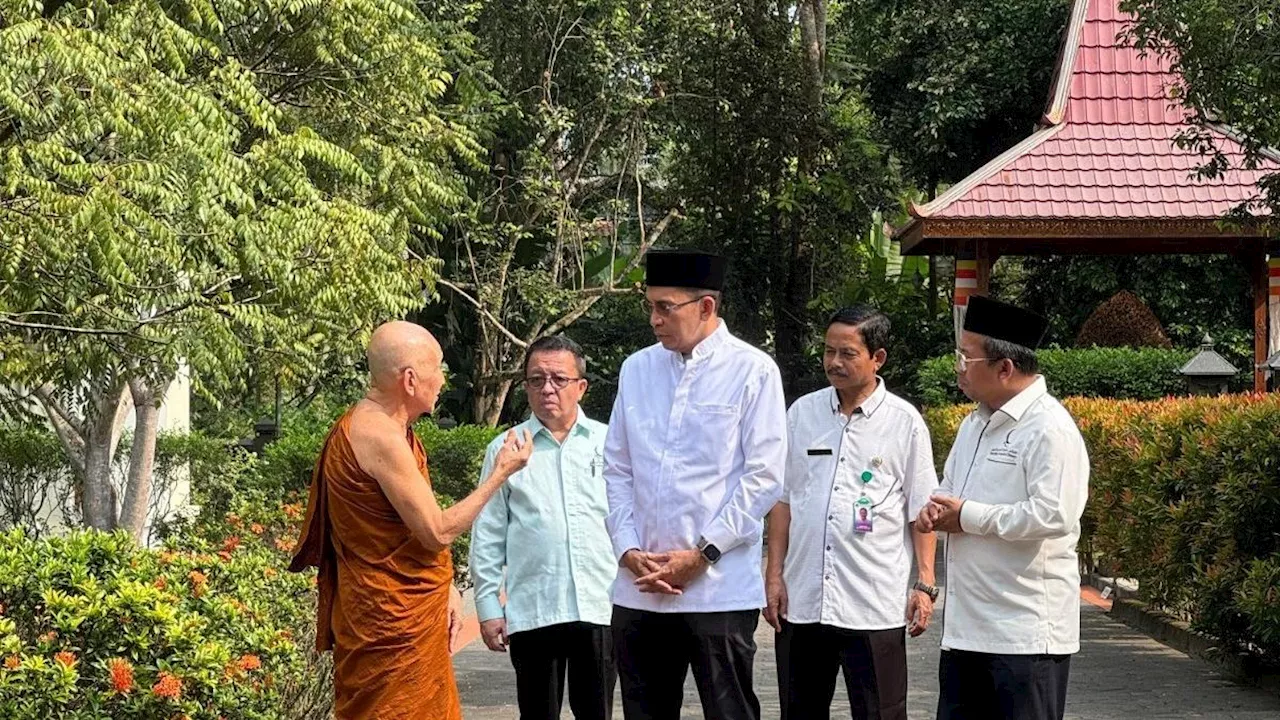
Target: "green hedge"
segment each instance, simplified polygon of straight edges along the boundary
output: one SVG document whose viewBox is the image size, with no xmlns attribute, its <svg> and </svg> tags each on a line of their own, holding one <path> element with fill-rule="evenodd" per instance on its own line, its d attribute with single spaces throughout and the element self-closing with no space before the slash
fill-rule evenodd
<svg viewBox="0 0 1280 720">
<path fill-rule="evenodd" d="M 1280 663 L 1280 462 L 1280 394 L 1130 401 L 1069 397 L 1064 403 L 1078 422 L 1089 449 L 1092 471 L 1089 503 L 1085 515 L 1082 548 L 1095 550 L 1104 572 L 1138 579 L 1140 596 L 1149 603 L 1190 621 L 1193 626 L 1237 648 L 1251 648 Z M 936 440 L 939 466 L 967 407 L 930 408 L 925 415 Z"/>
<path fill-rule="evenodd" d="M 30 535 L 42 535 L 49 529 L 44 519 L 58 506 L 68 507 L 73 489 L 72 476 L 62 447 L 52 431 L 28 425 L 6 423 L 0 425 L 0 531 L 22 528 Z"/>
<path fill-rule="evenodd" d="M 1193 355 L 1193 351 L 1150 348 L 1089 348 L 1085 349 L 1049 349 L 1038 352 L 1042 373 L 1046 378 L 1051 392 L 1057 396 L 1104 397 L 1122 399 L 1152 400 L 1171 395 L 1187 394 L 1186 382 L 1177 372 Z M 965 402 L 964 398 L 956 386 L 953 355 L 929 359 L 921 364 L 916 379 L 915 394 L 924 405 L 934 406 Z"/>
</svg>

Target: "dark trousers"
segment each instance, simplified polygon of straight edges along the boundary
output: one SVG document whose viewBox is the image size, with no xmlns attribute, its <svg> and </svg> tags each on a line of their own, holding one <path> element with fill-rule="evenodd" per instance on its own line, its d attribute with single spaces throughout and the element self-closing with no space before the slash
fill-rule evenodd
<svg viewBox="0 0 1280 720">
<path fill-rule="evenodd" d="M 939 670 L 940 695 L 937 716 L 938 720 L 1063 720 L 1069 674 L 1070 655 L 1003 655 L 951 650 L 944 650 L 941 655 Z"/>
<path fill-rule="evenodd" d="M 521 720 L 560 720 L 566 676 L 568 681 L 570 707 L 576 720 L 608 720 L 612 717 L 613 695 L 616 680 L 610 627 L 581 622 L 574 622 L 515 633 L 509 636 L 509 653 L 516 672 L 517 699 Z"/>
<path fill-rule="evenodd" d="M 753 637 L 759 618 L 759 610 L 707 613 L 654 613 L 615 606 L 613 616 L 614 645 L 622 693 L 624 720 L 678 720 L 683 702 L 685 678 L 691 665 L 706 720 L 760 720 L 760 704 L 753 690 L 752 675 L 756 645 Z"/>
<path fill-rule="evenodd" d="M 905 628 L 883 630 L 857 631 L 819 624 L 792 624 L 784 621 L 781 633 L 776 636 L 777 667 L 782 720 L 828 720 L 836 685 L 837 672 L 842 670 L 854 720 L 906 720 L 907 670 Z"/>
</svg>

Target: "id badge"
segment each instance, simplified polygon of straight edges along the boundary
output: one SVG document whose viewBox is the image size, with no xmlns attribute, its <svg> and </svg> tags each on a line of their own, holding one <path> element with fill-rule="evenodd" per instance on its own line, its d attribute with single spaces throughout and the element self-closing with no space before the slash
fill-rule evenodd
<svg viewBox="0 0 1280 720">
<path fill-rule="evenodd" d="M 855 533 L 863 534 L 872 532 L 873 528 L 874 512 L 870 499 L 864 496 L 855 503 L 854 514 L 854 529 Z"/>
</svg>

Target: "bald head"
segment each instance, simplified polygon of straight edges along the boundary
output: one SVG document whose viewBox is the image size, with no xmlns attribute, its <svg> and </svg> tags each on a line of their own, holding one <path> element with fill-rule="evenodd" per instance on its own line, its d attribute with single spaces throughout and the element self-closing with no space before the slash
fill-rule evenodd
<svg viewBox="0 0 1280 720">
<path fill-rule="evenodd" d="M 407 368 L 413 368 L 417 374 L 421 375 L 438 370 L 443 355 L 440 345 L 430 332 L 417 324 L 401 321 L 384 323 L 373 332 L 367 351 L 367 359 L 371 381 L 374 387 L 389 390 L 398 386 L 401 372 Z"/>
</svg>

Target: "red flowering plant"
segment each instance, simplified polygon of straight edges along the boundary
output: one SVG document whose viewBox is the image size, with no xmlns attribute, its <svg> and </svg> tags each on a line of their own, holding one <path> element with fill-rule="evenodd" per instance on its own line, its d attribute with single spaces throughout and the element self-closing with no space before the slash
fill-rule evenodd
<svg viewBox="0 0 1280 720">
<path fill-rule="evenodd" d="M 0 665 L 0 717 L 17 720 L 84 719 L 137 720 L 186 716 L 195 720 L 226 718 L 328 718 L 330 670 L 315 657 L 310 634 L 314 621 L 314 592 L 308 575 L 283 572 L 288 557 L 256 536 L 237 543 L 213 542 L 191 535 L 170 538 L 170 547 L 156 551 L 139 548 L 128 536 L 85 531 L 59 538 L 36 540 L 16 531 L 0 535 Z"/>
</svg>

